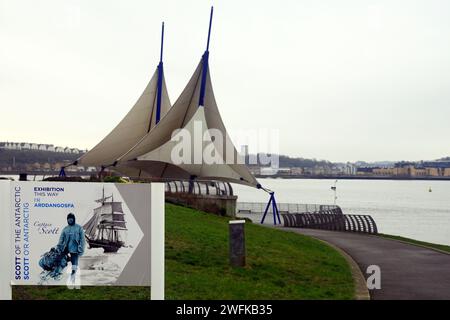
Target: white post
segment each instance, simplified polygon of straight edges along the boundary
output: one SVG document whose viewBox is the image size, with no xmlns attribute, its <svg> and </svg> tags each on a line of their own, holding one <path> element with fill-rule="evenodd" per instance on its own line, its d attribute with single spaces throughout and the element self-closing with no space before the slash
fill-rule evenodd
<svg viewBox="0 0 450 320">
<path fill-rule="evenodd" d="M 0 239 L 0 300 L 12 300 L 11 273 L 12 260 L 11 243 L 11 219 L 10 204 L 11 200 L 10 193 L 11 183 L 8 181 L 0 181 L 0 227 L 1 225 Z"/>
<path fill-rule="evenodd" d="M 165 183 L 151 183 L 151 213 L 150 222 L 151 226 L 150 230 L 151 236 L 151 242 L 150 249 L 151 253 L 150 257 L 151 279 L 151 300 L 164 300 L 165 278 L 165 261 L 164 263 L 165 255 Z"/>
</svg>

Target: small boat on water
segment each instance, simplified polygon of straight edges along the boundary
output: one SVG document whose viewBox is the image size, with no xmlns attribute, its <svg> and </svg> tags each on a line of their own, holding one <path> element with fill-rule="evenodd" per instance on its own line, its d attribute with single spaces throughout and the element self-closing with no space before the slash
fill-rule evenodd
<svg viewBox="0 0 450 320">
<path fill-rule="evenodd" d="M 105 253 L 115 253 L 126 244 L 123 240 L 123 234 L 127 229 L 121 202 L 115 202 L 112 195 L 106 198 L 103 189 L 103 195 L 101 199 L 95 200 L 102 205 L 94 209 L 93 215 L 83 227 L 85 231 L 85 236 L 90 248 L 103 248 Z"/>
</svg>

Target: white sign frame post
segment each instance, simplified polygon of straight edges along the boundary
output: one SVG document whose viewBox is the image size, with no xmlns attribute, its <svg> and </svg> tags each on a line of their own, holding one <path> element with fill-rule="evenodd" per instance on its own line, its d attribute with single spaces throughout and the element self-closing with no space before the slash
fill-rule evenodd
<svg viewBox="0 0 450 320">
<path fill-rule="evenodd" d="M 12 248 L 11 241 L 12 237 L 11 230 L 10 204 L 11 200 L 10 195 L 10 185 L 9 181 L 2 181 L 0 184 L 0 230 L 1 228 L 0 237 L 0 253 L 2 253 L 0 257 L 0 300 L 12 300 L 11 271 L 11 259 L 12 255 L 11 248 Z"/>
<path fill-rule="evenodd" d="M 151 214 L 150 219 L 151 227 L 150 234 L 151 232 L 150 257 L 151 261 L 150 265 L 151 287 L 151 300 L 164 300 L 165 288 L 165 240 L 165 183 L 151 183 Z"/>
</svg>

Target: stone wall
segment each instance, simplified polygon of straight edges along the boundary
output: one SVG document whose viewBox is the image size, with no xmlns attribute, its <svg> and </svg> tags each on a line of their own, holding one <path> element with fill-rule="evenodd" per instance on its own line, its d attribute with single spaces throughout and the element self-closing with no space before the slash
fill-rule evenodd
<svg viewBox="0 0 450 320">
<path fill-rule="evenodd" d="M 230 196 L 208 195 L 193 194 L 185 193 L 169 193 L 167 191 L 165 196 L 167 201 L 171 203 L 184 205 L 203 211 L 223 216 L 233 217 L 234 219 L 236 212 L 236 208 L 237 196 Z"/>
</svg>

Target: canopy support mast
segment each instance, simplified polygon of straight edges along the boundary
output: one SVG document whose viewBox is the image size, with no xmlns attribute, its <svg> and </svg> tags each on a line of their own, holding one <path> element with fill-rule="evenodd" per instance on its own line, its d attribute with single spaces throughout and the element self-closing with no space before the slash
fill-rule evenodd
<svg viewBox="0 0 450 320">
<path fill-rule="evenodd" d="M 158 71 L 157 92 L 157 98 L 156 113 L 156 117 L 155 122 L 157 125 L 160 120 L 161 114 L 162 87 L 163 73 L 163 52 L 164 32 L 164 22 L 162 22 L 161 44 L 160 55 L 160 61 L 158 67 Z"/>
<path fill-rule="evenodd" d="M 210 18 L 208 34 L 206 50 L 202 58 L 202 69 L 201 82 L 200 93 L 199 102 L 199 106 L 204 106 L 204 100 L 206 88 L 206 81 L 208 69 L 209 52 L 209 48 L 211 31 L 213 15 L 213 6 L 211 7 Z"/>
</svg>

